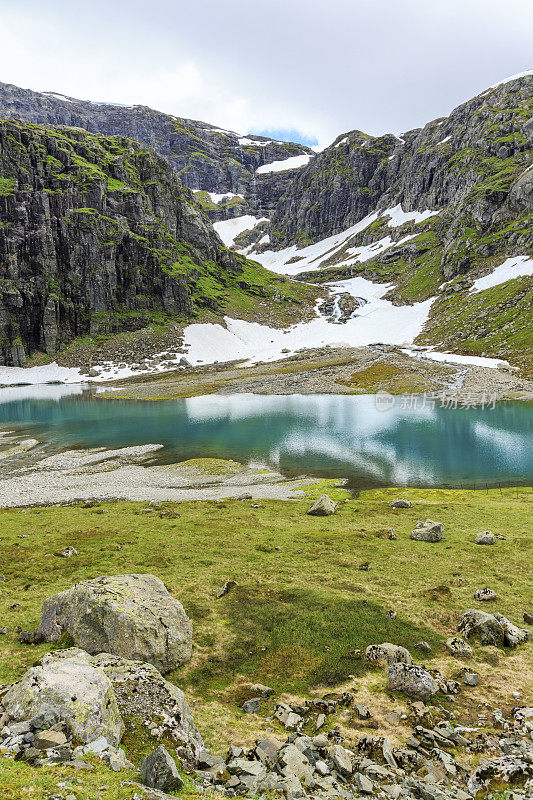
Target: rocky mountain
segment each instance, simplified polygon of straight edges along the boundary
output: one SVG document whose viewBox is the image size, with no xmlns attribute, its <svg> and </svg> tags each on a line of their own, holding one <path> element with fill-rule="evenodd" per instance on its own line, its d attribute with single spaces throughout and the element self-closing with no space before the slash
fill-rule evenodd
<svg viewBox="0 0 533 800">
<path fill-rule="evenodd" d="M 341 136 L 294 176 L 289 189 L 277 206 L 273 219 L 273 236 L 279 244 L 315 240 L 344 230 L 376 209 L 385 209 L 401 204 L 404 210 L 425 209 L 439 210 L 450 207 L 454 209 L 445 243 L 448 260 L 458 261 L 457 272 L 465 265 L 456 252 L 458 234 L 468 220 L 486 232 L 520 215 L 530 212 L 533 206 L 533 173 L 526 172 L 533 159 L 533 74 L 491 88 L 456 109 L 448 117 L 432 121 L 423 128 L 410 131 L 399 137 L 390 134 L 374 138 L 356 130 Z"/>
<path fill-rule="evenodd" d="M 313 264 L 313 273 L 303 271 L 302 278 L 323 281 L 362 275 L 372 280 L 396 284 L 389 296 L 395 303 L 411 303 L 438 296 L 418 343 L 476 355 L 504 357 L 532 372 L 531 337 L 533 290 L 531 277 L 516 278 L 472 296 L 471 289 L 474 280 L 493 271 L 508 259 L 533 257 L 533 73 L 498 84 L 458 107 L 448 116 L 397 137 L 390 135 L 375 138 L 355 130 L 339 138 L 296 174 L 278 204 L 271 219 L 270 239 L 276 249 L 293 243 L 301 247 L 347 230 L 359 222 L 358 231 L 339 248 Z M 405 212 L 428 211 L 407 221 Z"/>
<path fill-rule="evenodd" d="M 299 156 L 313 155 L 313 151 L 300 144 L 277 141 L 254 135 L 242 136 L 206 123 L 173 116 L 139 105 L 132 107 L 84 101 L 52 93 L 40 93 L 0 82 L 0 118 L 57 126 L 79 127 L 93 133 L 125 136 L 153 149 L 168 160 L 184 185 L 191 189 L 218 195 L 229 194 L 227 198 L 216 198 L 216 202 L 205 193 L 200 197 L 205 209 L 213 219 L 225 219 L 247 213 L 263 214 L 272 210 L 287 187 L 289 175 L 293 175 L 295 170 L 255 174 L 256 170 L 265 165 Z"/>
<path fill-rule="evenodd" d="M 104 334 L 194 317 L 204 309 L 218 310 L 243 298 L 251 305 L 256 297 L 284 299 L 287 283 L 223 247 L 207 216 L 164 158 L 131 139 L 119 136 L 105 137 L 77 128 L 60 128 L 3 120 L 0 124 L 0 363 L 17 366 L 24 364 L 27 355 L 39 351 L 51 355 L 74 338 Z"/>
</svg>

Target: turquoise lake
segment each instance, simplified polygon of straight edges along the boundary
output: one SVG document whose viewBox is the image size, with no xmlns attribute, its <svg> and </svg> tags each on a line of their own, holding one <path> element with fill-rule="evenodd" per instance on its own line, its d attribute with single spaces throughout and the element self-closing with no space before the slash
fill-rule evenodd
<svg viewBox="0 0 533 800">
<path fill-rule="evenodd" d="M 271 396 L 242 394 L 215 395 L 165 402 L 107 401 L 77 386 L 34 386 L 0 389 L 0 427 L 34 436 L 53 449 L 80 447 L 120 447 L 158 442 L 164 446 L 157 456 L 158 463 L 201 457 L 214 457 L 267 465 L 289 475 L 306 473 L 328 477 L 347 477 L 352 486 L 395 485 L 466 486 L 533 484 L 533 405 L 520 403 L 502 403 L 493 408 L 448 408 L 418 400 L 414 409 L 400 397 L 389 410 L 378 410 L 374 396 L 303 395 Z"/>
</svg>

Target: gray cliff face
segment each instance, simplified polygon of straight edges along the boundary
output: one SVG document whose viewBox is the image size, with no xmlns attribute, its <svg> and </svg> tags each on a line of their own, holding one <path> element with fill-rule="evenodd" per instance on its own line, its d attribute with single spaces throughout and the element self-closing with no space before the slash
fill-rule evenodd
<svg viewBox="0 0 533 800">
<path fill-rule="evenodd" d="M 243 280 L 244 259 L 223 248 L 206 215 L 164 159 L 127 138 L 95 136 L 79 129 L 57 129 L 6 121 L 0 123 L 0 364 L 23 365 L 26 355 L 38 350 L 52 355 L 73 337 L 119 330 L 132 330 L 170 317 L 183 319 L 193 316 L 201 306 L 217 309 L 221 288 Z"/>
<path fill-rule="evenodd" d="M 228 192 L 244 195 L 245 202 L 238 213 L 267 212 L 273 209 L 286 187 L 287 180 L 276 173 L 255 177 L 255 171 L 262 165 L 307 153 L 313 153 L 310 149 L 300 144 L 275 141 L 259 136 L 239 137 L 236 133 L 220 129 L 206 123 L 172 116 L 144 106 L 126 106 L 102 104 L 27 90 L 8 84 L 0 83 L 0 118 L 16 119 L 32 123 L 78 127 L 94 133 L 125 136 L 153 149 L 169 161 L 184 185 L 194 190 L 201 190 L 219 194 Z M 233 205 L 227 217 L 237 215 Z"/>
<path fill-rule="evenodd" d="M 428 123 L 424 128 L 407 132 L 399 138 L 391 135 L 373 138 L 356 131 L 342 136 L 297 173 L 277 206 L 272 218 L 272 238 L 278 245 L 315 240 L 344 230 L 376 209 L 384 210 L 401 203 L 404 210 L 447 209 L 446 230 L 443 234 L 444 264 L 454 262 L 448 273 L 468 269 L 468 263 L 461 264 L 460 251 L 464 244 L 465 228 L 472 224 L 484 232 L 531 211 L 533 207 L 533 175 L 527 171 L 533 160 L 533 75 L 491 88 L 454 110 L 449 117 Z"/>
</svg>

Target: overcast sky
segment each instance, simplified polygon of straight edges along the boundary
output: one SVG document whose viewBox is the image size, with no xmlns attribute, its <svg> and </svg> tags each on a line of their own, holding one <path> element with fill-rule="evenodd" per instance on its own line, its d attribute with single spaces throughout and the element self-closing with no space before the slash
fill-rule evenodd
<svg viewBox="0 0 533 800">
<path fill-rule="evenodd" d="M 341 133 L 356 128 L 374 134 L 405 131 L 450 112 L 455 106 L 503 78 L 533 68 L 533 0 L 255 0 L 83 0 L 0 0 L 0 80 L 36 90 L 51 90 L 85 99 L 147 105 L 176 115 L 199 119 L 240 132 L 292 129 L 324 146 Z"/>
</svg>

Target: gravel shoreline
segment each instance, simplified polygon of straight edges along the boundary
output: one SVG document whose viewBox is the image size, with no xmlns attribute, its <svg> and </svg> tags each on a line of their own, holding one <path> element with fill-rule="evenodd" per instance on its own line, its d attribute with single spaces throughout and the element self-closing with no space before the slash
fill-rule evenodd
<svg viewBox="0 0 533 800">
<path fill-rule="evenodd" d="M 319 481 L 315 478 L 305 477 L 289 479 L 274 471 L 244 466 L 236 462 L 202 459 L 161 466 L 144 466 L 145 459 L 160 449 L 163 445 L 147 445 L 110 450 L 106 449 L 74 450 L 48 455 L 39 446 L 20 448 L 14 439 L 2 460 L 2 471 L 10 476 L 0 480 L 0 508 L 53 505 L 97 500 L 152 501 L 220 500 L 244 496 L 251 499 L 297 500 L 302 498 L 302 487 Z"/>
</svg>

